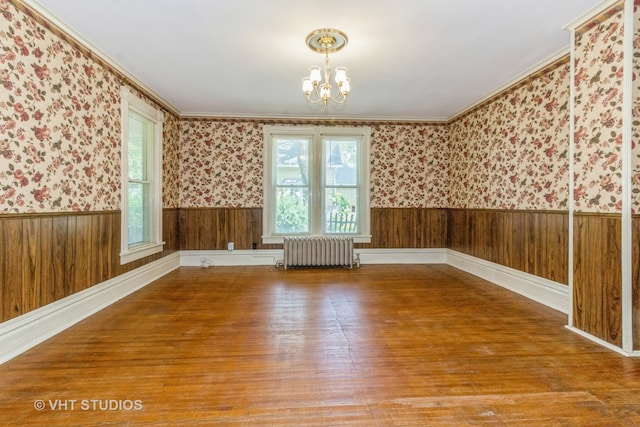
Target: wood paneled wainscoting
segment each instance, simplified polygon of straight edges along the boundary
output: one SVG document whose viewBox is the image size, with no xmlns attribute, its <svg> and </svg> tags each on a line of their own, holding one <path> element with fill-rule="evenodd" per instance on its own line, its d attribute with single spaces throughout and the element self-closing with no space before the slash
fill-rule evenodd
<svg viewBox="0 0 640 427">
<path fill-rule="evenodd" d="M 362 248 L 447 248 L 448 214 L 447 209 L 431 208 L 371 208 L 371 227 L 372 241 L 368 244 L 359 244 L 355 246 Z"/>
<path fill-rule="evenodd" d="M 616 346 L 621 347 L 622 343 L 622 293 L 621 222 L 621 215 L 574 213 L 574 266 L 573 289 L 573 325 L 577 328 Z"/>
<path fill-rule="evenodd" d="M 234 242 L 235 249 L 240 250 L 252 249 L 255 243 L 257 249 L 272 249 L 279 248 L 283 245 L 274 245 L 262 244 L 262 208 L 180 208 L 179 213 L 179 245 L 181 250 L 226 250 L 228 242 Z"/>
<path fill-rule="evenodd" d="M 633 215 L 632 222 L 632 306 L 633 328 L 633 336 L 634 350 L 640 350 L 640 215 Z"/>
<path fill-rule="evenodd" d="M 573 276 L 573 325 L 577 328 L 616 346 L 622 347 L 622 265 L 621 254 L 622 220 L 621 215 L 581 213 L 577 211 L 574 215 Z"/>
<path fill-rule="evenodd" d="M 5 215 L 0 216 L 0 322 L 11 319 L 161 258 L 178 250 L 177 229 L 178 209 L 164 209 L 163 214 L 163 238 L 166 243 L 163 252 L 125 265 L 120 265 L 120 211 L 51 214 Z"/>
<path fill-rule="evenodd" d="M 228 242 L 234 242 L 235 249 L 252 249 L 255 242 L 256 249 L 268 249 L 281 248 L 283 245 L 274 245 L 262 244 L 262 208 L 180 208 L 179 215 L 180 250 L 226 250 Z M 371 208 L 371 225 L 372 241 L 368 244 L 356 244 L 360 248 L 447 248 L 447 209 L 413 208 Z"/>
<path fill-rule="evenodd" d="M 467 209 L 449 209 L 449 237 L 448 248 L 459 252 L 554 281 L 563 284 L 568 284 L 568 211 L 534 211 Z"/>
</svg>

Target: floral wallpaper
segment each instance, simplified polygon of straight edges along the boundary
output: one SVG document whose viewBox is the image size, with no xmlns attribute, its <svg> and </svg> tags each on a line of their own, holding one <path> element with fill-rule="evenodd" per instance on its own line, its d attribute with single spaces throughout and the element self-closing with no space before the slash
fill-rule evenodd
<svg viewBox="0 0 640 427">
<path fill-rule="evenodd" d="M 119 210 L 120 206 L 120 82 L 116 75 L 81 52 L 8 2 L 0 0 L 0 132 L 0 213 L 26 213 Z M 164 205 L 177 208 L 178 199 L 177 164 L 179 121 L 174 114 L 165 114 L 165 162 Z"/>
<path fill-rule="evenodd" d="M 596 23 L 584 31 L 575 33 L 575 75 L 574 88 L 575 92 L 574 177 L 574 199 L 576 211 L 587 212 L 618 213 L 622 210 L 621 150 L 622 144 L 623 45 L 623 11 Z"/>
<path fill-rule="evenodd" d="M 261 207 L 263 203 L 263 137 L 262 128 L 265 123 L 237 121 L 182 120 L 181 127 L 180 178 L 180 207 Z M 371 207 L 447 207 L 446 187 L 448 170 L 448 135 L 447 126 L 443 124 L 415 124 L 409 125 L 377 124 L 372 126 L 371 145 Z"/>
<path fill-rule="evenodd" d="M 450 125 L 450 165 L 449 206 L 455 208 L 555 210 L 568 210 L 569 158 L 569 91 L 570 69 L 566 59 L 552 65 L 507 92 L 452 121 Z"/>
<path fill-rule="evenodd" d="M 0 83 L 3 87 L 0 96 L 0 212 L 8 213 L 107 210 L 118 209 L 120 201 L 120 172 L 113 158 L 119 158 L 120 125 L 119 120 L 119 82 L 106 70 L 85 57 L 7 2 L 0 2 Z"/>
<path fill-rule="evenodd" d="M 568 159 L 570 65 L 561 61 L 447 124 L 407 124 L 371 123 L 371 207 L 461 207 L 472 208 L 566 210 L 568 206 L 568 164 L 573 160 L 575 169 L 575 201 L 578 211 L 619 212 L 621 208 L 621 186 L 622 12 L 589 26 L 576 36 L 575 81 L 576 140 L 574 160 Z M 120 105 L 118 76 L 5 0 L 0 0 L 0 201 L 0 213 L 58 212 L 118 210 L 120 202 Z M 164 162 L 163 203 L 166 208 L 191 207 L 262 207 L 262 122 L 181 119 L 167 112 L 164 125 Z M 634 210 L 640 212 L 640 125 L 634 125 Z M 640 118 L 640 79 L 635 79 L 634 116 Z M 637 77 L 640 59 L 635 61 L 634 72 Z M 636 33 L 636 51 L 640 45 Z"/>
<path fill-rule="evenodd" d="M 180 146 L 180 121 L 178 117 L 169 113 L 165 113 L 163 127 L 163 208 L 180 208 L 180 182 L 179 178 Z"/>
<path fill-rule="evenodd" d="M 419 124 L 405 125 L 385 124 L 372 126 L 371 142 L 370 197 L 371 207 L 378 208 L 406 207 L 439 208 L 447 207 L 447 190 L 449 167 L 449 137 L 448 127 L 444 124 Z"/>
<path fill-rule="evenodd" d="M 263 173 L 263 142 L 262 125 L 258 123 L 246 122 L 199 120 L 183 120 L 181 124 L 180 153 L 180 207 L 188 208 L 199 207 L 262 207 Z"/>
</svg>

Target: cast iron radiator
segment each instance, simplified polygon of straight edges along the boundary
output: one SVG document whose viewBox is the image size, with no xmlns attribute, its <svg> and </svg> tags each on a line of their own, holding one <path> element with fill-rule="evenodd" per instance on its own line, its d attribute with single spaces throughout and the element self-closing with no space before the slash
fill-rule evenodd
<svg viewBox="0 0 640 427">
<path fill-rule="evenodd" d="M 354 247 L 353 238 L 349 237 L 330 237 L 323 236 L 319 237 L 286 237 L 284 240 L 284 258 L 283 263 L 284 269 L 291 267 L 345 267 L 352 268 L 354 264 Z"/>
</svg>

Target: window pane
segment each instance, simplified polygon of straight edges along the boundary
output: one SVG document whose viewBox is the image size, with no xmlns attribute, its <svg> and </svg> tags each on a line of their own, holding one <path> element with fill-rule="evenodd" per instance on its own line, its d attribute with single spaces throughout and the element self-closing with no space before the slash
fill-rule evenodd
<svg viewBox="0 0 640 427">
<path fill-rule="evenodd" d="M 128 188 L 128 243 L 129 247 L 139 245 L 145 243 L 150 242 L 150 212 L 148 200 L 149 184 L 136 183 L 130 182 Z"/>
<path fill-rule="evenodd" d="M 275 149 L 276 147 L 276 185 L 282 185 L 305 186 L 309 184 L 309 139 L 291 139 L 281 138 L 276 140 Z"/>
<path fill-rule="evenodd" d="M 276 233 L 309 233 L 309 198 L 308 189 L 303 187 L 278 187 L 276 198 Z"/>
<path fill-rule="evenodd" d="M 150 121 L 144 117 L 132 111 L 129 112 L 128 159 L 128 167 L 129 179 L 142 181 L 147 179 L 147 148 L 147 140 L 148 136 L 147 129 Z"/>
<path fill-rule="evenodd" d="M 325 218 L 324 231 L 327 233 L 358 233 L 358 188 L 325 188 Z"/>
<path fill-rule="evenodd" d="M 325 185 L 344 185 L 353 186 L 357 185 L 358 175 L 358 140 L 348 139 L 324 139 L 324 169 Z"/>
</svg>

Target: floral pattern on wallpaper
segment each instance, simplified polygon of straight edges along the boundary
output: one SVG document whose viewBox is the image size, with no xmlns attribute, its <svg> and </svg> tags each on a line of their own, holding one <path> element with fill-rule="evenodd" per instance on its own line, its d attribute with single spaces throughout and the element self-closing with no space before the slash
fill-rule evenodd
<svg viewBox="0 0 640 427">
<path fill-rule="evenodd" d="M 370 157 L 371 162 L 370 177 L 370 199 L 371 207 L 378 208 L 409 207 L 434 208 L 446 208 L 448 203 L 447 192 L 449 166 L 448 126 L 436 124 L 423 124 L 403 125 L 385 124 L 372 126 Z"/>
<path fill-rule="evenodd" d="M 165 113 L 163 127 L 163 160 L 162 164 L 163 170 L 163 208 L 180 208 L 180 181 L 179 177 L 180 145 L 180 121 L 178 117 L 169 113 Z"/>
<path fill-rule="evenodd" d="M 450 168 L 449 205 L 454 208 L 552 210 L 568 210 L 569 158 L 569 119 L 570 66 L 565 62 L 554 64 L 507 92 L 452 121 L 449 128 L 451 152 Z"/>
<path fill-rule="evenodd" d="M 263 207 L 263 123 L 249 123 L 241 121 L 182 120 L 181 125 L 180 180 L 180 207 Z M 430 125 L 426 124 L 400 125 L 377 124 L 372 126 L 371 145 L 370 198 L 372 207 L 446 207 L 447 199 L 446 193 L 448 168 L 448 133 L 446 125 Z"/>
<path fill-rule="evenodd" d="M 83 56 L 77 51 L 8 3 L 3 1 L 0 5 L 0 127 L 0 213 L 13 213 L 104 210 L 118 209 L 120 202 L 120 132 L 119 83 L 110 72 Z"/>
<path fill-rule="evenodd" d="M 589 212 L 622 212 L 622 182 L 621 173 L 623 70 L 623 11 L 595 25 L 583 33 L 576 35 L 575 46 L 575 82 L 574 187 L 574 200 L 576 211 Z"/>
<path fill-rule="evenodd" d="M 181 124 L 180 179 L 180 207 L 186 208 L 203 207 L 263 207 L 263 139 L 262 124 L 249 122 L 194 120 L 183 120 Z"/>
</svg>

